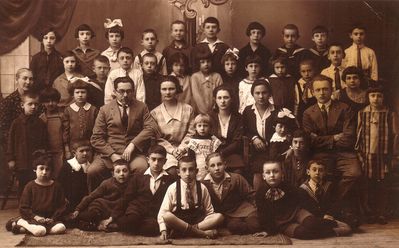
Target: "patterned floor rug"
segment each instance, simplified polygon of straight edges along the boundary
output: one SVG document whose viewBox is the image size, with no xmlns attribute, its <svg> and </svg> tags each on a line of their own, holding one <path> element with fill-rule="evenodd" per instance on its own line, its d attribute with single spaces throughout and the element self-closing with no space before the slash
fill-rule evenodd
<svg viewBox="0 0 399 248">
<path fill-rule="evenodd" d="M 249 235 L 233 235 L 223 236 L 213 240 L 211 239 L 183 238 L 185 239 L 174 239 L 166 241 L 162 241 L 157 237 L 150 237 L 136 236 L 119 233 L 87 232 L 75 229 L 67 230 L 67 233 L 62 235 L 48 235 L 44 237 L 35 237 L 27 234 L 18 246 L 31 246 L 58 246 L 62 247 L 69 246 L 117 246 L 140 245 L 160 245 L 164 244 L 183 245 L 289 245 L 293 243 L 289 238 L 283 235 L 275 235 L 262 238 Z"/>
</svg>

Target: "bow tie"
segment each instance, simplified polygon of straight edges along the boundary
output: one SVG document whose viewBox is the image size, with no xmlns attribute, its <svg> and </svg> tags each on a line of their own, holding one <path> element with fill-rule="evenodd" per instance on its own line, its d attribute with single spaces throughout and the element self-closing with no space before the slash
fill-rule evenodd
<svg viewBox="0 0 399 248">
<path fill-rule="evenodd" d="M 281 199 L 285 194 L 285 192 L 279 188 L 271 188 L 266 192 L 265 196 L 267 200 L 274 201 Z"/>
</svg>

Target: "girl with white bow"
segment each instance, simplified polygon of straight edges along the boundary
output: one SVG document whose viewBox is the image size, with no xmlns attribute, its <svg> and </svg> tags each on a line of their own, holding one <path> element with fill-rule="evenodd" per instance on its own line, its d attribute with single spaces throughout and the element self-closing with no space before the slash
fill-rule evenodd
<svg viewBox="0 0 399 248">
<path fill-rule="evenodd" d="M 116 19 L 112 20 L 108 18 L 107 18 L 104 24 L 105 32 L 105 37 L 109 43 L 109 47 L 100 54 L 103 55 L 107 57 L 110 63 L 111 70 L 115 69 L 120 67 L 120 66 L 117 60 L 117 54 L 122 45 L 122 42 L 124 38 L 124 34 L 122 20 L 120 19 Z"/>
</svg>

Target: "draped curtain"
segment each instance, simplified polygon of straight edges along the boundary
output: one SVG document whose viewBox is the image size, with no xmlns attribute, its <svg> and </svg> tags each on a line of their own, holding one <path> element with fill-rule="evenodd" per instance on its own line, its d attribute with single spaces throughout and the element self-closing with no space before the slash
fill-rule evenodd
<svg viewBox="0 0 399 248">
<path fill-rule="evenodd" d="M 10 52 L 25 40 L 27 36 L 32 35 L 36 38 L 40 39 L 40 34 L 43 29 L 50 27 L 54 28 L 60 36 L 62 38 L 68 29 L 74 10 L 76 6 L 77 0 L 0 0 L 0 55 Z"/>
</svg>

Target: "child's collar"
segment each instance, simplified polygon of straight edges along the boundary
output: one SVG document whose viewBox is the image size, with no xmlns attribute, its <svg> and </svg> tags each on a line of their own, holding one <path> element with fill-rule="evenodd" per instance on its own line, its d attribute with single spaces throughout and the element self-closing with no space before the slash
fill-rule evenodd
<svg viewBox="0 0 399 248">
<path fill-rule="evenodd" d="M 70 105 L 70 106 L 72 109 L 73 110 L 76 112 L 78 112 L 80 108 L 75 102 L 71 104 Z M 82 108 L 86 111 L 88 111 L 90 109 L 91 105 L 90 103 L 86 102 L 84 106 Z"/>
<path fill-rule="evenodd" d="M 88 162 L 84 163 L 86 164 L 81 164 L 77 161 L 76 157 L 72 157 L 74 158 L 67 160 L 67 162 L 71 167 L 73 170 L 77 172 L 78 171 L 82 168 L 85 173 L 87 172 L 87 168 L 89 167 L 90 163 Z"/>
</svg>

